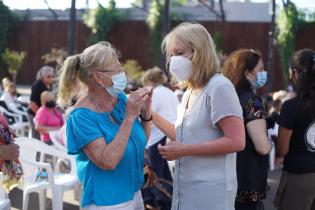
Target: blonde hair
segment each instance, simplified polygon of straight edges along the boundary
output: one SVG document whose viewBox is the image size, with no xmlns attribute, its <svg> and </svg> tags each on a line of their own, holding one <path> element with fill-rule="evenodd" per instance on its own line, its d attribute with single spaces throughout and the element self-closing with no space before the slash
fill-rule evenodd
<svg viewBox="0 0 315 210">
<path fill-rule="evenodd" d="M 4 77 L 2 80 L 2 85 L 4 90 L 6 90 L 7 86 L 11 83 L 10 79 L 8 77 Z"/>
<path fill-rule="evenodd" d="M 106 42 L 100 42 L 87 48 L 80 54 L 75 55 L 67 57 L 61 69 L 60 70 L 60 74 L 58 86 L 57 102 L 61 105 L 69 105 L 73 97 L 83 93 L 89 84 L 91 77 L 91 71 L 96 70 L 100 71 L 105 70 L 106 66 L 113 64 L 118 61 L 118 55 L 116 50 L 112 47 L 110 43 Z M 78 88 L 79 85 L 82 88 Z"/>
<path fill-rule="evenodd" d="M 4 89 L 5 91 L 9 91 L 10 88 L 15 88 L 16 90 L 16 84 L 14 82 L 8 81 L 8 82 L 5 87 Z"/>
<path fill-rule="evenodd" d="M 53 92 L 49 91 L 43 91 L 40 96 L 41 99 L 41 103 L 43 106 L 46 101 L 47 103 L 47 98 L 50 98 L 55 99 L 55 94 Z"/>
<path fill-rule="evenodd" d="M 142 81 L 143 85 L 147 85 L 151 83 L 155 84 L 156 85 L 161 85 L 167 82 L 167 78 L 165 74 L 161 69 L 157 67 L 153 67 L 152 69 L 147 70 L 143 76 L 142 77 Z"/>
<path fill-rule="evenodd" d="M 215 46 L 211 36 L 205 28 L 201 25 L 197 23 L 182 23 L 173 29 L 164 39 L 162 43 L 162 51 L 166 53 L 167 62 L 167 66 L 169 66 L 170 59 L 171 57 L 170 53 L 170 49 L 175 45 L 179 43 L 183 44 L 186 47 L 194 52 L 192 59 L 192 74 L 189 80 L 187 85 L 196 88 L 200 88 L 205 86 L 208 82 L 212 76 L 219 72 L 220 66 L 219 60 L 215 50 Z"/>
</svg>

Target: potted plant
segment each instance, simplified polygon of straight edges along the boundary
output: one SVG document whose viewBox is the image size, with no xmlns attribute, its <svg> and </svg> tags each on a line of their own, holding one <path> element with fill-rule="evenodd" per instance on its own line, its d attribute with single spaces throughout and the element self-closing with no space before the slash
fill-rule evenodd
<svg viewBox="0 0 315 210">
<path fill-rule="evenodd" d="M 23 64 L 25 58 L 27 53 L 23 51 L 22 52 L 18 52 L 13 50 L 6 49 L 3 55 L 3 59 L 6 64 L 8 65 L 8 70 L 9 72 L 12 76 L 13 81 L 16 82 L 16 77 Z"/>
</svg>

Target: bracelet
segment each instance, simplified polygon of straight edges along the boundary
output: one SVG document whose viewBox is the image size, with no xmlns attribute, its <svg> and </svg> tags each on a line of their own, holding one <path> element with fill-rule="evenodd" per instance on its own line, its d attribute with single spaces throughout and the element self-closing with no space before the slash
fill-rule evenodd
<svg viewBox="0 0 315 210">
<path fill-rule="evenodd" d="M 141 114 L 140 113 L 140 117 L 141 121 L 146 122 L 152 121 L 152 117 L 153 119 L 152 114 L 151 114 L 149 118 L 150 119 L 147 119 L 143 118 Z"/>
</svg>

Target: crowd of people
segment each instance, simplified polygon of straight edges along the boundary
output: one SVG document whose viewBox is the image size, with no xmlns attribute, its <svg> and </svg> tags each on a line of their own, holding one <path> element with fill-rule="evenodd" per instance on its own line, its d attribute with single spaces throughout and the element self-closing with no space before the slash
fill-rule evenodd
<svg viewBox="0 0 315 210">
<path fill-rule="evenodd" d="M 263 199 L 266 199 L 268 168 L 274 166 L 283 170 L 274 203 L 278 210 L 315 210 L 315 204 L 315 58 L 315 50 L 303 49 L 295 52 L 290 62 L 289 73 L 294 92 L 280 91 L 262 95 L 261 90 L 269 83 L 261 52 L 253 49 L 240 49 L 231 53 L 221 66 L 212 37 L 204 27 L 197 23 L 182 23 L 168 33 L 161 44 L 166 60 L 167 69 L 177 83 L 170 84 L 165 72 L 156 67 L 146 71 L 142 78 L 143 87 L 128 93 L 123 92 L 127 85 L 127 77 L 121 65 L 116 49 L 109 42 L 100 42 L 84 49 L 82 53 L 68 57 L 61 68 L 55 95 L 53 85 L 53 79 L 56 74 L 52 67 L 44 66 L 39 70 L 36 81 L 32 87 L 29 106 L 27 111 L 33 137 L 37 138 L 49 145 L 53 144 L 49 135 L 49 131 L 61 131 L 61 140 L 66 147 L 69 154 L 76 156 L 77 175 L 82 185 L 82 193 L 81 206 L 87 210 L 139 210 L 146 209 L 141 193 L 144 182 L 144 164 L 148 164 L 158 178 L 165 179 L 173 183 L 172 210 L 264 210 Z M 9 145 L 0 145 L 0 158 L 4 160 L 17 160 L 19 148 L 11 140 Z M 13 103 L 16 99 L 16 88 L 14 83 L 5 79 L 3 83 L 3 93 L 0 99 L 8 103 Z M 175 161 L 174 170 L 168 166 Z M 6 138 L 1 134 L 1 142 Z M 67 108 L 67 115 L 63 114 Z"/>
</svg>

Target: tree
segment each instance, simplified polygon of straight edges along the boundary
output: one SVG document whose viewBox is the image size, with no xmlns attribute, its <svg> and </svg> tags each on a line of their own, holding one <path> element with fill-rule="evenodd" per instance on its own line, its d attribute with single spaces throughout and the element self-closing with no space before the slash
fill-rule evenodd
<svg viewBox="0 0 315 210">
<path fill-rule="evenodd" d="M 225 21 L 225 13 L 223 5 L 223 0 L 219 0 L 220 12 L 217 12 L 214 7 L 215 5 L 215 4 L 214 0 L 209 0 L 210 5 L 208 4 L 206 0 L 198 0 L 199 4 L 200 3 L 207 8 L 208 8 L 208 10 L 212 13 L 214 13 L 217 17 L 218 18 L 222 20 L 220 21 Z"/>
<path fill-rule="evenodd" d="M 305 21 L 301 19 L 300 14 L 296 7 L 293 3 L 289 2 L 287 6 L 282 9 L 277 17 L 276 21 L 277 27 L 277 35 L 276 37 L 279 48 L 280 59 L 281 61 L 283 73 L 286 79 L 288 79 L 288 64 L 291 57 L 294 51 L 295 45 L 295 39 L 297 31 L 303 26 Z"/>
<path fill-rule="evenodd" d="M 159 65 L 160 63 L 160 58 L 161 54 L 160 49 L 160 45 L 162 41 L 163 37 L 163 8 L 164 10 L 163 4 L 162 4 L 157 0 L 153 0 L 148 14 L 146 22 L 149 29 L 149 52 L 154 66 L 155 65 Z"/>
<path fill-rule="evenodd" d="M 75 46 L 76 38 L 75 34 L 76 18 L 76 0 L 72 0 L 71 2 L 70 17 L 69 21 L 68 38 L 68 51 L 70 55 L 73 55 L 75 52 Z"/>
<path fill-rule="evenodd" d="M 8 70 L 9 72 L 12 76 L 14 82 L 16 82 L 16 77 L 23 64 L 24 60 L 26 56 L 26 52 L 22 51 L 22 52 L 13 51 L 13 50 L 6 49 L 4 54 L 3 55 L 3 59 L 8 66 Z"/>
<path fill-rule="evenodd" d="M 56 48 L 52 48 L 50 52 L 43 55 L 41 58 L 47 66 L 52 64 L 56 65 L 55 68 L 56 69 L 58 70 L 59 69 L 62 67 L 64 61 L 68 55 L 68 52 L 63 48 L 58 49 Z"/>
<path fill-rule="evenodd" d="M 2 55 L 4 52 L 7 46 L 7 41 L 10 30 L 11 32 L 17 24 L 18 20 L 19 20 L 18 16 L 14 13 L 6 6 L 4 4 L 2 0 L 0 0 L 0 64 L 2 64 Z"/>
<path fill-rule="evenodd" d="M 99 2 L 98 8 L 91 10 L 84 14 L 83 19 L 85 24 L 91 29 L 92 29 L 92 33 L 93 33 L 89 39 L 89 44 L 93 44 L 106 39 L 110 31 L 115 24 L 122 21 L 124 19 L 124 15 L 119 12 L 116 7 L 115 1 L 114 0 L 110 0 L 109 5 L 107 8 L 103 7 Z"/>
</svg>

